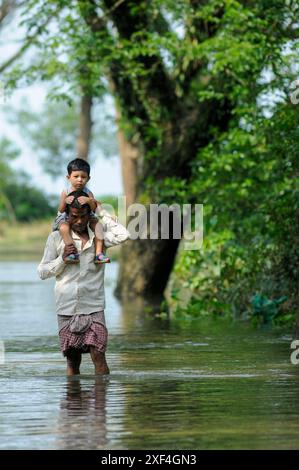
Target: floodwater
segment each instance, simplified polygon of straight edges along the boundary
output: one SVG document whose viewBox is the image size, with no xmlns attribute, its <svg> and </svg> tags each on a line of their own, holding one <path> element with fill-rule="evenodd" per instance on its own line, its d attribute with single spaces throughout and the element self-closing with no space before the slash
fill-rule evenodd
<svg viewBox="0 0 299 470">
<path fill-rule="evenodd" d="M 111 372 L 110 376 L 95 376 L 89 354 L 84 355 L 80 377 L 66 378 L 65 373 L 65 360 L 59 351 L 53 293 L 54 280 L 40 281 L 36 275 L 36 262 L 0 262 L 0 339 L 5 348 L 5 355 L 0 355 L 0 449 L 237 449 L 299 449 L 299 367 L 290 363 L 291 334 L 268 330 L 255 330 L 249 325 L 239 323 L 227 324 L 223 321 L 203 321 L 182 326 L 166 319 L 149 315 L 141 305 L 131 304 L 121 307 L 112 294 L 117 272 L 117 263 L 106 266 L 106 319 L 109 332 L 107 359 Z"/>
</svg>

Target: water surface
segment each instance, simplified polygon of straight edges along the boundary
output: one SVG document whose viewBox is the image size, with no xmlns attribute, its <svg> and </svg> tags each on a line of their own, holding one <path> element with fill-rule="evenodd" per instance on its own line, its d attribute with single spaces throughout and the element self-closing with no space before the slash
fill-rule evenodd
<svg viewBox="0 0 299 470">
<path fill-rule="evenodd" d="M 53 292 L 54 280 L 40 281 L 36 273 L 36 262 L 0 262 L 0 338 L 5 344 L 5 363 L 0 365 L 0 449 L 252 449 L 299 449 L 299 367 L 289 363 L 291 335 L 269 330 L 255 330 L 249 325 L 238 323 L 231 325 L 221 322 L 202 322 L 181 327 L 174 322 L 146 314 L 142 305 L 132 303 L 121 307 L 112 294 L 117 272 L 117 263 L 106 266 L 106 318 L 109 334 L 107 358 L 112 375 L 105 377 L 95 377 L 89 355 L 83 355 L 82 373 L 80 377 L 66 378 L 65 373 L 65 361 L 59 350 Z"/>
</svg>

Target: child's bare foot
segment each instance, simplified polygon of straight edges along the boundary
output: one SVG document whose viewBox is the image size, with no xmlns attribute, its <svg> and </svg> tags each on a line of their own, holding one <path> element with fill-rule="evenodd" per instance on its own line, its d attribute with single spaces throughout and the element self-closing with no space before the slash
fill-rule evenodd
<svg viewBox="0 0 299 470">
<path fill-rule="evenodd" d="M 95 257 L 94 262 L 95 264 L 99 264 L 110 263 L 110 258 L 108 257 L 103 253 L 98 253 Z"/>
</svg>

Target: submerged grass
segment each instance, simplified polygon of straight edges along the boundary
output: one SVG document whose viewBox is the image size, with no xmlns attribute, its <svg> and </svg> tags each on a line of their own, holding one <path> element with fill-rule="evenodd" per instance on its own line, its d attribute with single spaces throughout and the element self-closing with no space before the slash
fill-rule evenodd
<svg viewBox="0 0 299 470">
<path fill-rule="evenodd" d="M 18 222 L 14 224 L 10 224 L 6 222 L 1 222 L 0 227 L 0 260 L 35 260 L 40 258 L 43 252 L 46 240 L 51 230 L 52 219 L 46 219 L 44 220 L 33 221 L 29 223 L 24 223 Z"/>
</svg>

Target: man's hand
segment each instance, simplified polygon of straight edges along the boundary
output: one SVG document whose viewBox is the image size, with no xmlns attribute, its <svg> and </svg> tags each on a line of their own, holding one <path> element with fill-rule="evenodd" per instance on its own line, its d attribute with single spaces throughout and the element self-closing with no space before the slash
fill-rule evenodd
<svg viewBox="0 0 299 470">
<path fill-rule="evenodd" d="M 62 256 L 64 262 L 65 260 L 65 258 L 71 254 L 76 254 L 78 252 L 76 246 L 72 244 L 73 245 L 65 245 L 64 250 Z"/>
<path fill-rule="evenodd" d="M 66 196 L 65 203 L 67 204 L 71 204 L 73 202 L 74 198 L 74 196 L 68 196 L 67 198 Z"/>
</svg>

